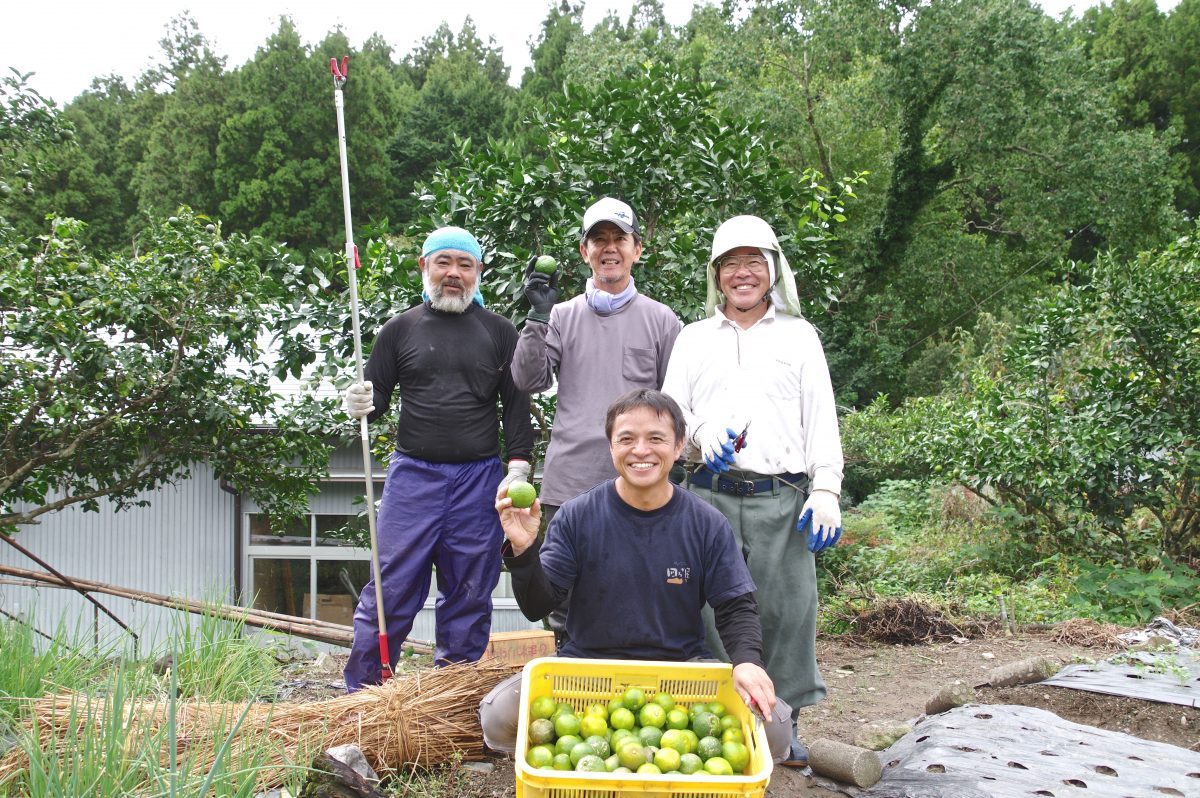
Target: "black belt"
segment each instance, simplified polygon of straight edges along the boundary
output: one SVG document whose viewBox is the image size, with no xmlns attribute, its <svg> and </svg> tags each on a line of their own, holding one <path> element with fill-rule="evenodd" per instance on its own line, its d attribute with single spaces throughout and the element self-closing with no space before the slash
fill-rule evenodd
<svg viewBox="0 0 1200 798">
<path fill-rule="evenodd" d="M 765 476 L 755 479 L 741 480 L 729 477 L 715 475 L 706 469 L 701 468 L 697 470 L 688 477 L 689 483 L 705 489 L 713 489 L 713 477 L 717 476 L 716 491 L 739 496 L 747 496 L 759 493 L 771 493 L 785 481 L 802 488 L 807 481 L 807 474 L 782 474 L 779 479 L 769 476 Z"/>
</svg>

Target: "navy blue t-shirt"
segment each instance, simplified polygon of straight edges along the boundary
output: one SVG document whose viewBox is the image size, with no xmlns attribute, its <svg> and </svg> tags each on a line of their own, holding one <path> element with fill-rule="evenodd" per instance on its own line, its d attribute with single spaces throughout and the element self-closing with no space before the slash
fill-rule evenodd
<svg viewBox="0 0 1200 798">
<path fill-rule="evenodd" d="M 727 519 L 712 507 L 675 485 L 672 500 L 655 511 L 639 511 L 621 500 L 611 479 L 563 505 L 553 518 L 539 556 L 547 577 L 556 587 L 573 590 L 566 626 L 570 639 L 560 654 L 572 657 L 684 661 L 712 655 L 706 646 L 701 610 L 705 603 L 715 606 L 756 589 Z"/>
</svg>

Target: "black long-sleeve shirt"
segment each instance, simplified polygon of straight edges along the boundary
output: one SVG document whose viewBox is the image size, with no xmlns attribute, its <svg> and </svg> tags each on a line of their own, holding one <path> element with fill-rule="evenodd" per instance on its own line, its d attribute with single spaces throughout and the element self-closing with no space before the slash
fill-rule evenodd
<svg viewBox="0 0 1200 798">
<path fill-rule="evenodd" d="M 519 555 L 513 556 L 511 544 L 506 541 L 503 548 L 505 565 L 510 574 L 514 595 L 523 614 L 530 620 L 539 620 L 561 604 L 567 597 L 569 591 L 552 583 L 543 569 L 540 557 L 540 544 L 536 542 Z M 745 593 L 730 599 L 713 607 L 717 630 L 732 664 L 736 665 L 747 662 L 763 666 L 761 626 L 758 615 L 758 606 L 754 593 Z"/>
<path fill-rule="evenodd" d="M 426 302 L 390 319 L 379 332 L 364 372 L 374 387 L 374 409 L 369 418 L 372 422 L 388 411 L 393 392 L 398 390 L 401 398 L 396 450 L 413 457 L 431 462 L 454 463 L 483 459 L 500 454 L 497 398 L 502 404 L 507 458 L 530 460 L 534 441 L 527 394 L 515 389 L 510 370 L 518 334 L 509 320 L 472 303 L 462 314 L 436 311 Z"/>
</svg>

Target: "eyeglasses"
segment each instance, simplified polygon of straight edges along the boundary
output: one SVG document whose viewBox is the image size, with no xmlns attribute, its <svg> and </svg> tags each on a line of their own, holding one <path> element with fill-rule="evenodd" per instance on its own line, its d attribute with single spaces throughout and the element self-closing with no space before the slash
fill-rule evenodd
<svg viewBox="0 0 1200 798">
<path fill-rule="evenodd" d="M 764 273 L 768 271 L 768 264 L 766 260 L 761 257 L 751 257 L 745 258 L 733 257 L 729 257 L 718 260 L 718 268 L 721 273 L 726 274 L 733 274 L 740 270 L 744 267 L 752 272 L 759 273 Z"/>
</svg>

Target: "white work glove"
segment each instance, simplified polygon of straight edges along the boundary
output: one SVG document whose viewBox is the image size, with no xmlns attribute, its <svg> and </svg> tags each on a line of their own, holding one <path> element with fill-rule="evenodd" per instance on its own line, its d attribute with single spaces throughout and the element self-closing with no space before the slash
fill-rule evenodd
<svg viewBox="0 0 1200 798">
<path fill-rule="evenodd" d="M 496 496 L 497 500 L 506 495 L 508 486 L 512 482 L 516 480 L 530 481 L 531 465 L 529 462 L 517 459 L 509 460 L 507 473 L 500 483 L 498 487 Z"/>
<path fill-rule="evenodd" d="M 812 491 L 804 505 L 796 527 L 797 533 L 804 534 L 807 526 L 807 548 L 815 554 L 826 548 L 836 545 L 842 533 L 841 516 L 838 496 L 830 490 L 817 489 Z"/>
<path fill-rule="evenodd" d="M 709 471 L 719 474 L 727 472 L 734 463 L 735 453 L 735 442 L 739 434 L 731 428 L 723 428 L 713 423 L 707 422 L 700 425 L 693 437 L 700 451 L 702 459 Z"/>
<path fill-rule="evenodd" d="M 367 416 L 374 410 L 373 401 L 373 387 L 371 381 L 366 381 L 353 384 L 344 393 L 344 406 L 347 413 L 356 420 Z"/>
</svg>

